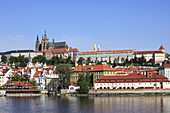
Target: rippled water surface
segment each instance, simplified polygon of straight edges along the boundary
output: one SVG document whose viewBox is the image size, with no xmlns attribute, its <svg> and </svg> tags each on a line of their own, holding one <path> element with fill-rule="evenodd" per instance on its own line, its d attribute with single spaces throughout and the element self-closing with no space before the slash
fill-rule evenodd
<svg viewBox="0 0 170 113">
<path fill-rule="evenodd" d="M 68 113 L 66 112 L 73 113 L 102 113 L 170 113 L 170 96 L 125 96 L 105 97 L 75 97 L 67 96 L 63 97 L 51 96 L 43 95 L 40 97 L 0 97 L 0 113 L 48 113 L 46 112 L 53 113 Z M 38 102 L 38 105 L 35 104 Z"/>
</svg>

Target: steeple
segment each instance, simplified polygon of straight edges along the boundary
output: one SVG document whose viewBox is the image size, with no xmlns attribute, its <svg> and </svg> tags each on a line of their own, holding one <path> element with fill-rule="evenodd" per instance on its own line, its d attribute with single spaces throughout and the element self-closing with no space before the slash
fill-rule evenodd
<svg viewBox="0 0 170 113">
<path fill-rule="evenodd" d="M 100 44 L 98 44 L 98 51 L 100 51 Z"/>
<path fill-rule="evenodd" d="M 54 42 L 54 35 L 53 37 L 53 44 Z"/>
<path fill-rule="evenodd" d="M 37 38 L 35 47 L 35 51 L 39 51 L 39 40 L 38 35 L 37 33 Z"/>
<path fill-rule="evenodd" d="M 44 32 L 44 37 L 42 38 L 47 39 L 46 30 L 46 28 Z"/>
<path fill-rule="evenodd" d="M 38 34 L 37 33 L 37 38 L 36 43 L 39 42 Z"/>
<path fill-rule="evenodd" d="M 31 58 L 30 51 L 29 49 L 29 62 L 31 62 Z"/>
<path fill-rule="evenodd" d="M 96 44 L 94 42 L 93 51 L 96 51 L 97 49 Z"/>
<path fill-rule="evenodd" d="M 161 44 L 161 48 L 160 46 L 159 51 L 163 51 L 161 52 L 165 53 L 165 49 Z"/>
</svg>

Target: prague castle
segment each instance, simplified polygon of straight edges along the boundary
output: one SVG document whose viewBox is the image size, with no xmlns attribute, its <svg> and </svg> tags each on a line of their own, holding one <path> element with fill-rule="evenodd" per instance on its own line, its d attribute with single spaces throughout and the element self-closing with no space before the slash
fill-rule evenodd
<svg viewBox="0 0 170 113">
<path fill-rule="evenodd" d="M 35 51 L 41 51 L 54 49 L 67 48 L 69 47 L 67 46 L 66 42 L 54 42 L 54 38 L 53 37 L 53 42 L 49 42 L 49 38 L 48 40 L 46 33 L 46 31 L 45 29 L 44 36 L 42 36 L 42 39 L 40 44 L 38 34 L 37 37 L 35 48 Z"/>
</svg>

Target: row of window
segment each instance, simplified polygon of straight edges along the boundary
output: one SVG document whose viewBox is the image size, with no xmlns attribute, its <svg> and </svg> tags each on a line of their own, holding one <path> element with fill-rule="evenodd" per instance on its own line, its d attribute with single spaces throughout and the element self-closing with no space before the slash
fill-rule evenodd
<svg viewBox="0 0 170 113">
<path fill-rule="evenodd" d="M 101 83 L 95 85 L 123 85 L 121 84 L 125 85 L 129 85 L 140 84 L 138 85 L 145 84 L 145 85 L 148 84 L 158 84 L 156 83 L 116 83 L 108 84 L 110 83 L 106 84 L 105 83 L 103 84 L 99 84 Z M 170 82 L 166 82 L 166 84 L 170 84 Z"/>
</svg>

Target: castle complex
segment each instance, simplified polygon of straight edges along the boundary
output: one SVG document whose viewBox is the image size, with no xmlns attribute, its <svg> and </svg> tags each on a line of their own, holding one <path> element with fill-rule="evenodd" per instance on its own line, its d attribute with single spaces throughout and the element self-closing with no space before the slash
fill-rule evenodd
<svg viewBox="0 0 170 113">
<path fill-rule="evenodd" d="M 38 34 L 37 37 L 35 48 L 35 51 L 41 51 L 54 49 L 67 48 L 69 47 L 67 46 L 66 42 L 54 42 L 54 38 L 53 37 L 53 42 L 49 42 L 49 38 L 48 40 L 46 33 L 46 31 L 45 29 L 44 36 L 42 36 L 42 39 L 40 44 Z"/>
<path fill-rule="evenodd" d="M 145 57 L 146 61 L 148 61 L 152 58 L 155 63 L 160 63 L 164 61 L 165 59 L 165 49 L 161 44 L 161 48 L 160 46 L 159 50 L 155 51 L 136 51 L 131 49 L 129 50 L 113 50 L 101 51 L 100 49 L 100 45 L 98 45 L 98 50 L 96 44 L 94 44 L 93 49 L 93 51 L 88 51 L 79 53 L 79 54 L 76 59 L 78 61 L 79 58 L 82 57 L 83 57 L 86 61 L 88 57 L 91 57 L 91 59 L 93 62 L 98 61 L 105 61 L 113 63 L 114 61 L 118 61 L 116 62 L 121 63 L 126 59 L 130 60 L 131 58 L 135 58 L 135 57 L 139 58 L 143 56 Z"/>
</svg>

